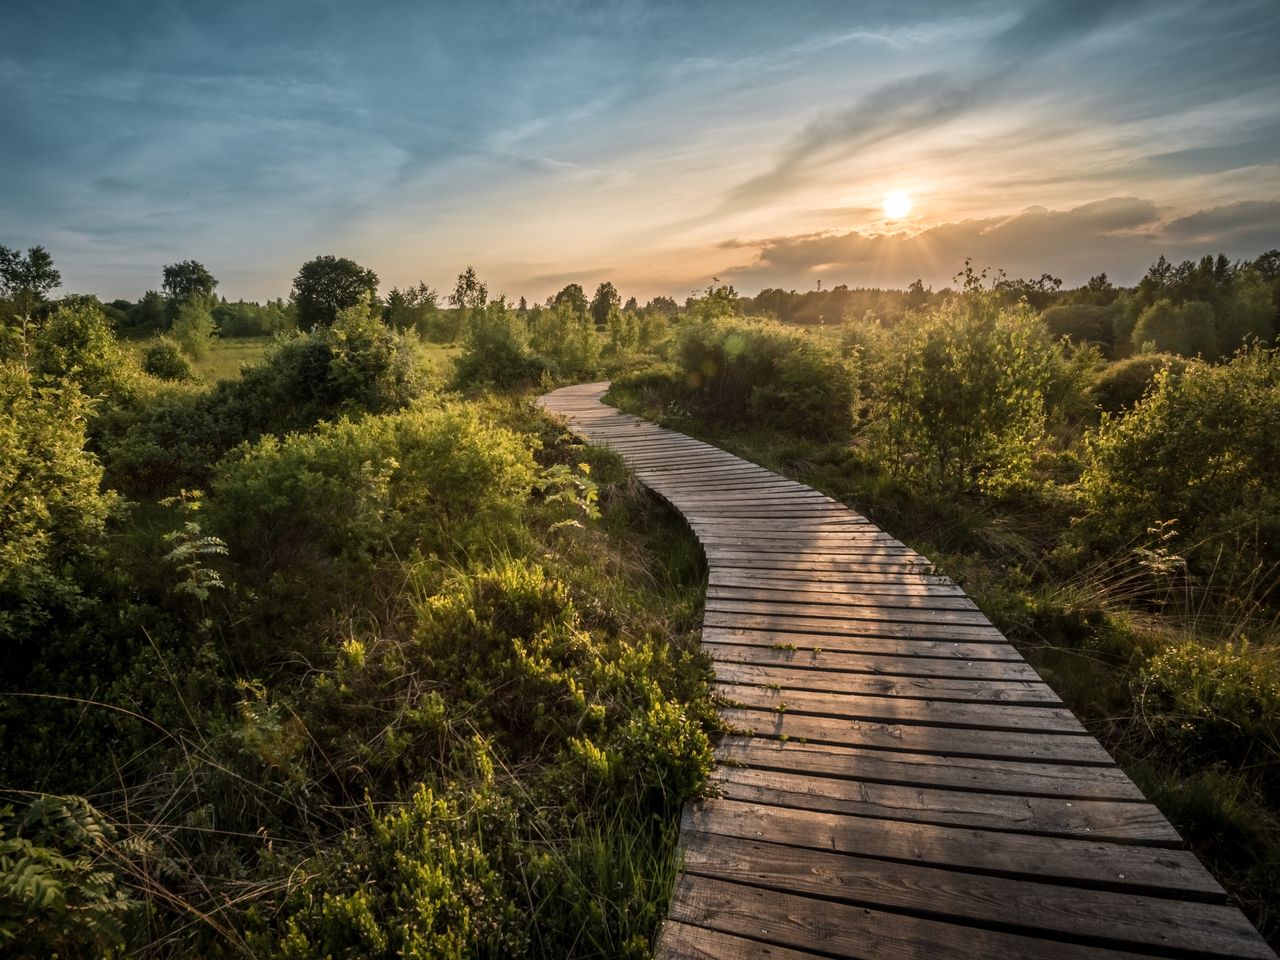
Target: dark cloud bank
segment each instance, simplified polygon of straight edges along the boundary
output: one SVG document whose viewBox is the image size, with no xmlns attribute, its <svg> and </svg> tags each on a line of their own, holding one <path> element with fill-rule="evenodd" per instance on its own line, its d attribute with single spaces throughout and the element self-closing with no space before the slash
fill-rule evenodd
<svg viewBox="0 0 1280 960">
<path fill-rule="evenodd" d="M 1046 271 L 1075 285 L 1104 270 L 1117 282 L 1133 283 L 1159 254 L 1176 260 L 1218 251 L 1242 259 L 1280 246 L 1280 201 L 1247 201 L 1200 211 L 1177 219 L 1164 220 L 1153 201 L 1118 196 L 1059 212 L 1032 206 L 1011 217 L 967 220 L 937 225 L 917 234 L 825 233 L 725 242 L 725 249 L 756 250 L 756 258 L 725 274 L 741 289 L 749 291 L 758 287 L 811 288 L 819 276 L 828 284 L 903 287 L 919 276 L 932 285 L 945 285 L 970 256 L 977 266 L 1000 268 L 1012 276 L 1037 276 Z"/>
</svg>

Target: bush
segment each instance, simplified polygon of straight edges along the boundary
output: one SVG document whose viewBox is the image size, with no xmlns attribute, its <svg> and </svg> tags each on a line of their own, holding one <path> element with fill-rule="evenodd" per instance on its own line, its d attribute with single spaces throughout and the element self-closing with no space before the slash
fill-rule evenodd
<svg viewBox="0 0 1280 960">
<path fill-rule="evenodd" d="M 1189 357 L 1202 356 L 1210 358 L 1217 356 L 1218 340 L 1213 307 L 1204 301 L 1189 301 L 1177 306 L 1167 299 L 1159 299 L 1139 315 L 1131 336 L 1135 353 L 1151 349 Z"/>
<path fill-rule="evenodd" d="M 132 358 L 117 342 L 108 321 L 94 301 L 77 301 L 59 306 L 36 334 L 31 357 L 31 370 L 36 374 L 74 382 L 85 395 L 107 398 L 112 401 L 127 401 L 137 386 L 137 368 Z"/>
<path fill-rule="evenodd" d="M 1104 412 L 1116 414 L 1129 410 L 1138 403 L 1153 386 L 1159 373 L 1166 370 L 1171 377 L 1177 378 L 1185 370 L 1187 363 L 1183 358 L 1167 353 L 1147 353 L 1109 364 L 1096 379 L 1091 390 L 1093 399 Z"/>
<path fill-rule="evenodd" d="M 154 339 L 148 346 L 143 356 L 142 367 L 145 373 L 160 379 L 177 381 L 188 380 L 192 375 L 192 369 L 179 344 L 170 337 L 162 335 Z"/>
<path fill-rule="evenodd" d="M 507 957 L 524 955 L 529 944 L 530 924 L 514 900 L 494 852 L 512 832 L 510 804 L 486 792 L 457 789 L 438 794 L 421 785 L 409 801 L 377 816 L 366 828 L 351 833 L 338 848 L 324 856 L 283 905 L 283 932 L 272 953 L 279 960 L 311 960 L 316 957 L 354 957 L 377 956 L 451 960 L 480 956 Z"/>
<path fill-rule="evenodd" d="M 85 450 L 86 422 L 89 406 L 73 383 L 60 388 L 35 386 L 29 373 L 16 363 L 0 363 L 0 406 L 6 413 L 0 420 L 0 646 L 12 657 L 17 650 L 30 655 L 41 640 L 43 627 L 80 598 L 74 568 L 91 560 L 100 546 L 108 519 L 118 502 L 113 494 L 101 491 L 102 469 L 96 458 Z"/>
<path fill-rule="evenodd" d="M 530 348 L 534 353 L 549 360 L 562 375 L 578 378 L 594 377 L 597 373 L 600 359 L 601 347 L 595 324 L 589 315 L 579 315 L 570 304 L 562 302 L 546 308 L 536 308 L 529 313 L 528 323 Z"/>
<path fill-rule="evenodd" d="M 388 553 L 407 558 L 415 553 L 465 556 L 468 550 L 505 540 L 532 488 L 534 469 L 531 453 L 518 435 L 488 424 L 462 406 L 323 424 L 312 433 L 261 439 L 224 464 L 214 482 L 215 495 L 210 510 L 213 526 L 249 568 L 270 571 L 293 570 L 292 577 L 305 582 L 300 569 L 332 581 L 334 559 L 353 571 Z"/>
<path fill-rule="evenodd" d="M 1190 642 L 1170 648 L 1152 657 L 1142 668 L 1139 679 L 1138 702 L 1148 728 L 1159 744 L 1190 766 L 1225 761 L 1235 768 L 1275 769 L 1280 757 L 1280 677 L 1273 662 L 1246 644 L 1212 647 Z"/>
<path fill-rule="evenodd" d="M 423 394 L 431 381 L 417 345 L 387 328 L 362 306 L 342 312 L 333 325 L 279 340 L 261 363 L 245 368 L 239 380 L 222 381 L 208 389 L 172 385 L 156 391 L 130 410 L 108 411 L 95 424 L 95 442 L 112 484 L 129 493 L 150 495 L 175 492 L 180 486 L 207 488 L 216 462 L 240 442 L 307 429 L 321 420 L 400 411 Z"/>
<path fill-rule="evenodd" d="M 206 304 L 198 299 L 180 304 L 169 333 L 187 355 L 196 360 L 203 360 L 211 350 L 216 330 L 216 324 Z"/>
<path fill-rule="evenodd" d="M 730 423 L 753 422 L 822 440 L 846 437 L 852 432 L 855 385 L 854 364 L 801 332 L 771 321 L 708 319 L 691 320 L 677 331 L 674 357 L 682 375 L 674 390 L 683 391 L 689 402 L 704 417 Z"/>
<path fill-rule="evenodd" d="M 1053 390 L 1055 373 L 1069 368 L 1061 364 L 1060 348 L 1052 343 L 1044 326 L 1025 304 L 1006 308 L 992 292 L 972 289 L 964 297 L 953 299 L 903 332 L 880 367 L 872 437 L 890 472 L 939 487 L 995 489 L 1026 484 L 1048 422 L 1046 396 Z"/>
<path fill-rule="evenodd" d="M 528 346 L 528 332 L 522 319 L 502 301 L 495 301 L 482 308 L 474 308 L 470 312 L 462 353 L 455 362 L 455 379 L 460 386 L 490 385 L 503 389 L 525 387 L 538 384 L 545 375 L 554 376 L 557 371 L 551 360 L 530 353 Z"/>
<path fill-rule="evenodd" d="M 1148 531 L 1172 520 L 1177 533 L 1168 546 L 1187 556 L 1193 573 L 1216 578 L 1220 585 L 1242 590 L 1256 576 L 1275 593 L 1275 573 L 1280 567 L 1280 490 L 1274 482 L 1275 464 L 1280 463 L 1280 353 L 1272 349 L 1244 350 L 1225 366 L 1191 363 L 1179 379 L 1164 371 L 1157 375 L 1156 387 L 1125 417 L 1105 420 L 1087 439 L 1087 464 L 1077 488 L 1088 514 L 1075 526 L 1073 536 L 1101 551 L 1133 548 L 1149 538 Z"/>
<path fill-rule="evenodd" d="M 1050 307 L 1041 314 L 1041 318 L 1051 335 L 1057 338 L 1070 338 L 1075 344 L 1098 343 L 1109 353 L 1114 343 L 1113 310 L 1109 307 L 1090 304 L 1071 304 Z"/>
</svg>

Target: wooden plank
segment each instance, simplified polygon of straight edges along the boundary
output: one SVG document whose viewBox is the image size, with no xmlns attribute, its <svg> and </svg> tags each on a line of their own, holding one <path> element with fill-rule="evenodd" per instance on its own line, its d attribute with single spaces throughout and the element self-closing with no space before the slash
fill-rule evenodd
<svg viewBox="0 0 1280 960">
<path fill-rule="evenodd" d="M 708 599 L 762 603 L 800 604 L 813 608 L 830 607 L 838 611 L 845 607 L 877 607 L 882 609 L 900 607 L 924 610 L 944 610 L 977 612 L 977 608 L 969 598 L 949 592 L 925 592 L 902 596 L 893 591 L 882 593 L 871 593 L 851 588 L 840 591 L 831 589 L 819 590 L 802 589 L 799 585 L 792 589 L 779 589 L 772 587 L 729 585 L 709 583 L 706 594 Z"/>
<path fill-rule="evenodd" d="M 845 694 L 862 696 L 903 697 L 941 701 L 1042 705 L 1061 705 L 1061 699 L 1042 681 L 1013 681 L 984 678 L 964 679 L 890 676 L 833 672 L 822 669 L 808 669 L 722 662 L 715 665 L 716 680 L 721 684 L 748 685 L 782 690 L 781 696 L 790 703 L 789 691 Z"/>
<path fill-rule="evenodd" d="M 731 707 L 726 707 L 719 712 L 731 730 L 777 739 L 945 756 L 1008 759 L 1031 762 L 1086 764 L 1113 766 L 1114 761 L 1094 738 L 1051 733 L 1002 731 L 941 726 L 883 723 Z"/>
<path fill-rule="evenodd" d="M 927 866 L 887 863 L 846 854 L 802 850 L 766 842 L 689 832 L 684 838 L 685 870 L 701 876 L 809 896 L 815 895 L 853 905 L 902 911 L 1000 929 L 1015 929 L 1030 936 L 1065 936 L 1077 941 L 1104 941 L 1128 948 L 1165 948 L 1170 941 L 1207 956 L 1267 958 L 1269 953 L 1260 938 L 1238 911 L 1212 904 L 1182 902 L 1144 895 L 1076 889 L 1065 895 L 1061 887 L 1033 881 L 963 874 Z"/>
<path fill-rule="evenodd" d="M 1019 762 L 1006 760 L 945 757 L 934 754 L 911 754 L 727 735 L 717 744 L 716 755 L 719 762 L 733 765 L 870 782 L 939 787 L 947 789 L 1046 797 L 1143 801 L 1141 792 L 1119 768 Z"/>
<path fill-rule="evenodd" d="M 682 828 L 820 850 L 827 850 L 907 863 L 926 863 L 980 874 L 1034 879 L 1060 884 L 1162 895 L 1215 903 L 1226 902 L 1226 894 L 1191 852 L 1105 843 L 1090 838 L 1065 840 L 1018 833 L 996 834 L 964 827 L 901 822 L 888 829 L 878 820 L 740 802 L 726 799 L 710 799 L 686 806 Z"/>
<path fill-rule="evenodd" d="M 847 780 L 758 769 L 724 766 L 716 770 L 713 781 L 718 796 L 739 801 L 884 820 L 954 825 L 1002 833 L 1009 832 L 1159 846 L 1180 846 L 1181 838 L 1154 805 L 1143 802 L 1032 797 Z"/>
<path fill-rule="evenodd" d="M 886 621 L 904 624 L 921 624 L 933 626 L 961 626 L 994 629 L 986 615 L 975 608 L 965 608 L 913 605 L 888 605 L 876 602 L 856 603 L 845 600 L 822 602 L 805 601 L 795 602 L 785 597 L 761 600 L 722 595 L 718 591 L 714 596 L 709 594 L 705 602 L 706 612 L 730 612 L 752 616 L 781 617 L 820 621 L 838 624 L 853 621 Z"/>
<path fill-rule="evenodd" d="M 868 617 L 834 619 L 781 614 L 774 615 L 750 613 L 734 609 L 724 610 L 708 605 L 704 617 L 705 626 L 768 631 L 781 631 L 828 635 L 838 637 L 870 635 L 929 640 L 987 641 L 1005 644 L 1009 642 L 994 627 L 976 624 L 924 622 L 902 618 L 892 620 Z"/>
<path fill-rule="evenodd" d="M 993 960 L 1150 960 L 1150 955 L 1114 950 L 1108 947 L 1076 944 L 972 927 L 957 928 L 953 923 L 842 904 L 685 874 L 677 881 L 669 915 L 676 921 L 801 950 L 811 950 L 827 956 L 865 960 Z"/>
<path fill-rule="evenodd" d="M 799 951 L 718 931 L 669 920 L 663 922 L 655 952 L 656 960 L 821 960 L 820 955 L 804 951 Z"/>
<path fill-rule="evenodd" d="M 1023 662 L 1021 655 L 1004 638 L 974 641 L 880 636 L 867 632 L 846 636 L 786 630 L 760 630 L 730 626 L 722 627 L 711 625 L 703 628 L 703 642 L 729 643 L 788 652 L 795 651 L 848 654 L 878 654 L 979 661 L 983 660 Z"/>
<path fill-rule="evenodd" d="M 906 579 L 886 580 L 882 574 L 830 574 L 807 572 L 794 572 L 790 578 L 779 573 L 749 572 L 738 569 L 717 568 L 709 572 L 709 586 L 804 594 L 854 594 L 868 596 L 884 595 L 895 596 L 906 590 L 912 591 L 911 595 L 959 597 L 969 599 L 958 585 L 936 578 L 912 574 Z"/>
<path fill-rule="evenodd" d="M 1037 682 L 1041 679 L 1030 665 L 1020 661 L 967 660 L 944 656 L 934 657 L 894 654 L 786 648 L 709 641 L 704 637 L 702 648 L 711 657 L 718 675 L 722 665 L 740 664 L 779 672 L 793 670 L 805 671 L 818 670 L 835 677 L 864 674 L 887 677 L 925 677 Z"/>
<path fill-rule="evenodd" d="M 717 682 L 713 689 L 736 707 L 823 717 L 903 724 L 919 724 L 980 729 L 1085 735 L 1084 727 L 1067 708 L 1058 706 L 976 702 L 936 699 L 916 699 L 905 696 L 872 696 L 791 689 L 784 690 L 758 686 Z"/>
</svg>

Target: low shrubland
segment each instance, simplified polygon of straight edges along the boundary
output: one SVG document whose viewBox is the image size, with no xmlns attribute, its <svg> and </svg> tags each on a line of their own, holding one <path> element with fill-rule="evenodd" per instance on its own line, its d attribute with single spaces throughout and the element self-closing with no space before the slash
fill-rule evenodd
<svg viewBox="0 0 1280 960">
<path fill-rule="evenodd" d="M 487 956 L 648 956 L 675 874 L 679 808 L 704 785 L 716 723 L 707 667 L 696 640 L 703 570 L 693 537 L 607 454 L 578 444 L 517 389 L 497 394 L 480 389 L 486 373 L 461 382 L 470 398 L 442 392 L 413 335 L 395 332 L 358 305 L 310 333 L 285 335 L 237 379 L 212 384 L 178 374 L 175 351 L 160 340 L 139 360 L 118 345 L 93 305 L 70 304 L 0 367 L 7 416 L 0 431 L 4 518 L 0 530 L 0 631 L 10 652 L 0 683 L 0 729 L 9 748 L 0 757 L 0 950 L 15 956 Z M 514 321 L 505 307 L 489 314 L 493 326 Z M 556 361 L 578 370 L 569 348 Z"/>
</svg>

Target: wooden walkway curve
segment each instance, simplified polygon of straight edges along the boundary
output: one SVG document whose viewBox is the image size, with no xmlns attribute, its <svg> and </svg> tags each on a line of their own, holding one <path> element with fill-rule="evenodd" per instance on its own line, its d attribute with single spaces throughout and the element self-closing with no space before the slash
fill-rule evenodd
<svg viewBox="0 0 1280 960">
<path fill-rule="evenodd" d="M 689 806 L 682 825 L 683 865 L 659 944 L 663 958 L 969 958 L 980 959 L 1276 957 L 1160 814 L 1008 642 L 954 583 L 932 574 L 929 563 L 847 506 L 724 451 L 603 405 L 606 382 L 558 389 L 539 401 L 586 439 L 618 451 L 640 480 L 684 515 L 704 547 L 709 573 L 702 643 L 714 661 L 727 723 L 744 734 L 727 735 L 719 746 L 714 798 Z"/>
</svg>

